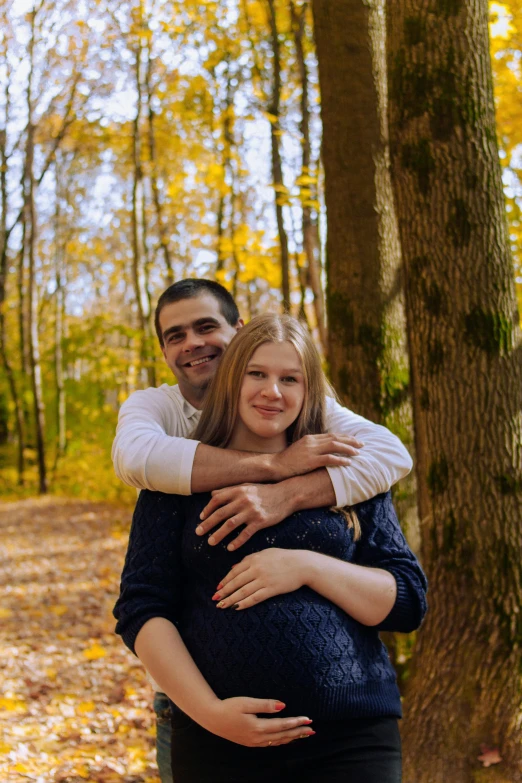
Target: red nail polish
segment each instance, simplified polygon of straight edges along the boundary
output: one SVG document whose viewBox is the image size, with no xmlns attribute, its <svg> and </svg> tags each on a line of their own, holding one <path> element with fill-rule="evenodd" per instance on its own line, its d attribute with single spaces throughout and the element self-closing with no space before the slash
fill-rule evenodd
<svg viewBox="0 0 522 783">
<path fill-rule="evenodd" d="M 303 725 L 309 725 L 313 722 L 312 720 L 308 720 L 303 722 Z"/>
<path fill-rule="evenodd" d="M 308 736 L 312 736 L 316 734 L 316 732 L 314 731 L 310 731 L 312 732 L 309 732 Z"/>
<path fill-rule="evenodd" d="M 215 600 L 220 600 L 221 598 L 220 594 L 216 592 L 212 597 L 212 600 L 217 601 Z"/>
<path fill-rule="evenodd" d="M 280 702 L 276 702 L 275 709 L 278 711 L 280 711 L 284 709 L 286 705 L 284 703 Z"/>
<path fill-rule="evenodd" d="M 221 582 L 220 585 L 219 583 L 216 589 L 218 590 L 222 589 L 223 586 Z"/>
</svg>

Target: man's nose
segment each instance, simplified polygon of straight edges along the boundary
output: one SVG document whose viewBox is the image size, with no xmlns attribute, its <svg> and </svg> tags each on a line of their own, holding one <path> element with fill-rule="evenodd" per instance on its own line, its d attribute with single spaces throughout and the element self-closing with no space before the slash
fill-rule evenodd
<svg viewBox="0 0 522 783">
<path fill-rule="evenodd" d="M 189 352 L 194 350 L 205 345 L 205 340 L 204 336 L 195 332 L 191 331 L 187 333 L 187 334 L 184 346 L 184 351 Z"/>
</svg>

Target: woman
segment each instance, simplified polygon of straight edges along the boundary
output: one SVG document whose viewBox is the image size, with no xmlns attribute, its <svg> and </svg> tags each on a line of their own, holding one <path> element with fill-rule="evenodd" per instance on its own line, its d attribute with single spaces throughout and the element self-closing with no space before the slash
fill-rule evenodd
<svg viewBox="0 0 522 783">
<path fill-rule="evenodd" d="M 332 509 L 302 510 L 274 527 L 260 531 L 237 552 L 227 551 L 227 539 L 212 549 L 197 533 L 198 517 L 210 498 L 206 493 L 183 498 L 142 491 L 135 514 L 117 609 L 118 631 L 173 702 L 172 774 L 176 783 L 239 783 L 294 780 L 363 783 L 397 783 L 400 779 L 400 744 L 397 723 L 401 710 L 395 675 L 378 634 L 378 630 L 411 631 L 419 625 L 425 612 L 425 578 L 398 525 L 389 494 L 358 505 L 354 514 Z M 305 435 L 323 432 L 325 398 L 329 390 L 314 343 L 303 325 L 288 316 L 265 315 L 253 319 L 232 341 L 216 374 L 194 437 L 211 445 L 243 450 L 275 452 Z M 296 740 L 312 738 L 304 745 Z"/>
</svg>

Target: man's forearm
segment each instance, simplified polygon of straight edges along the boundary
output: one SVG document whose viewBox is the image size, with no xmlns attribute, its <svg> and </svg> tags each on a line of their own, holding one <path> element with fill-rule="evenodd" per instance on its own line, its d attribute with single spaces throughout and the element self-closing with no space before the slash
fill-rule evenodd
<svg viewBox="0 0 522 783">
<path fill-rule="evenodd" d="M 278 483 L 277 487 L 285 501 L 286 509 L 285 517 L 296 511 L 335 505 L 336 498 L 332 482 L 326 469 L 322 468 L 307 474 L 287 479 Z"/>
<path fill-rule="evenodd" d="M 235 484 L 252 483 L 264 483 L 274 479 L 273 454 L 261 454 L 218 448 L 199 443 L 197 448 L 192 469 L 191 482 L 191 493 L 206 492 Z"/>
</svg>

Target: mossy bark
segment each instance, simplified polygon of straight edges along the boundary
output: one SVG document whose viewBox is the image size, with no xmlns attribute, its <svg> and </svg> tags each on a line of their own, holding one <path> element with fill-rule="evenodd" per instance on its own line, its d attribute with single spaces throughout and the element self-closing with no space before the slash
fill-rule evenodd
<svg viewBox="0 0 522 783">
<path fill-rule="evenodd" d="M 387 116 L 384 1 L 380 0 L 333 3 L 328 0 L 315 0 L 312 4 L 319 69 L 323 126 L 323 154 L 328 225 L 327 246 L 329 345 L 329 357 L 333 382 L 345 402 L 370 419 L 381 421 L 401 402 L 407 393 L 408 373 L 405 345 L 405 326 L 401 279 L 401 253 L 390 178 Z"/>
<path fill-rule="evenodd" d="M 390 94 L 389 106 L 392 171 L 405 271 L 416 440 L 419 507 L 423 533 L 422 552 L 430 583 L 430 610 L 421 634 L 406 695 L 404 725 L 405 783 L 469 783 L 473 781 L 515 783 L 522 781 L 521 727 L 522 559 L 522 350 L 496 140 L 488 38 L 488 3 L 471 0 L 436 0 L 428 5 L 417 0 L 390 0 L 388 20 Z M 485 769 L 478 759 L 482 745 L 498 748 L 503 761 Z"/>
<path fill-rule="evenodd" d="M 319 71 L 323 128 L 323 159 L 325 171 L 325 194 L 328 222 L 327 245 L 327 297 L 329 360 L 332 382 L 345 404 L 365 417 L 388 426 L 409 446 L 413 446 L 411 403 L 409 399 L 409 375 L 400 244 L 390 174 L 387 104 L 386 29 L 384 0 L 333 2 L 329 0 L 312 0 Z M 419 539 L 413 476 L 409 483 L 404 482 L 395 498 L 402 522 L 414 546 Z"/>
</svg>

